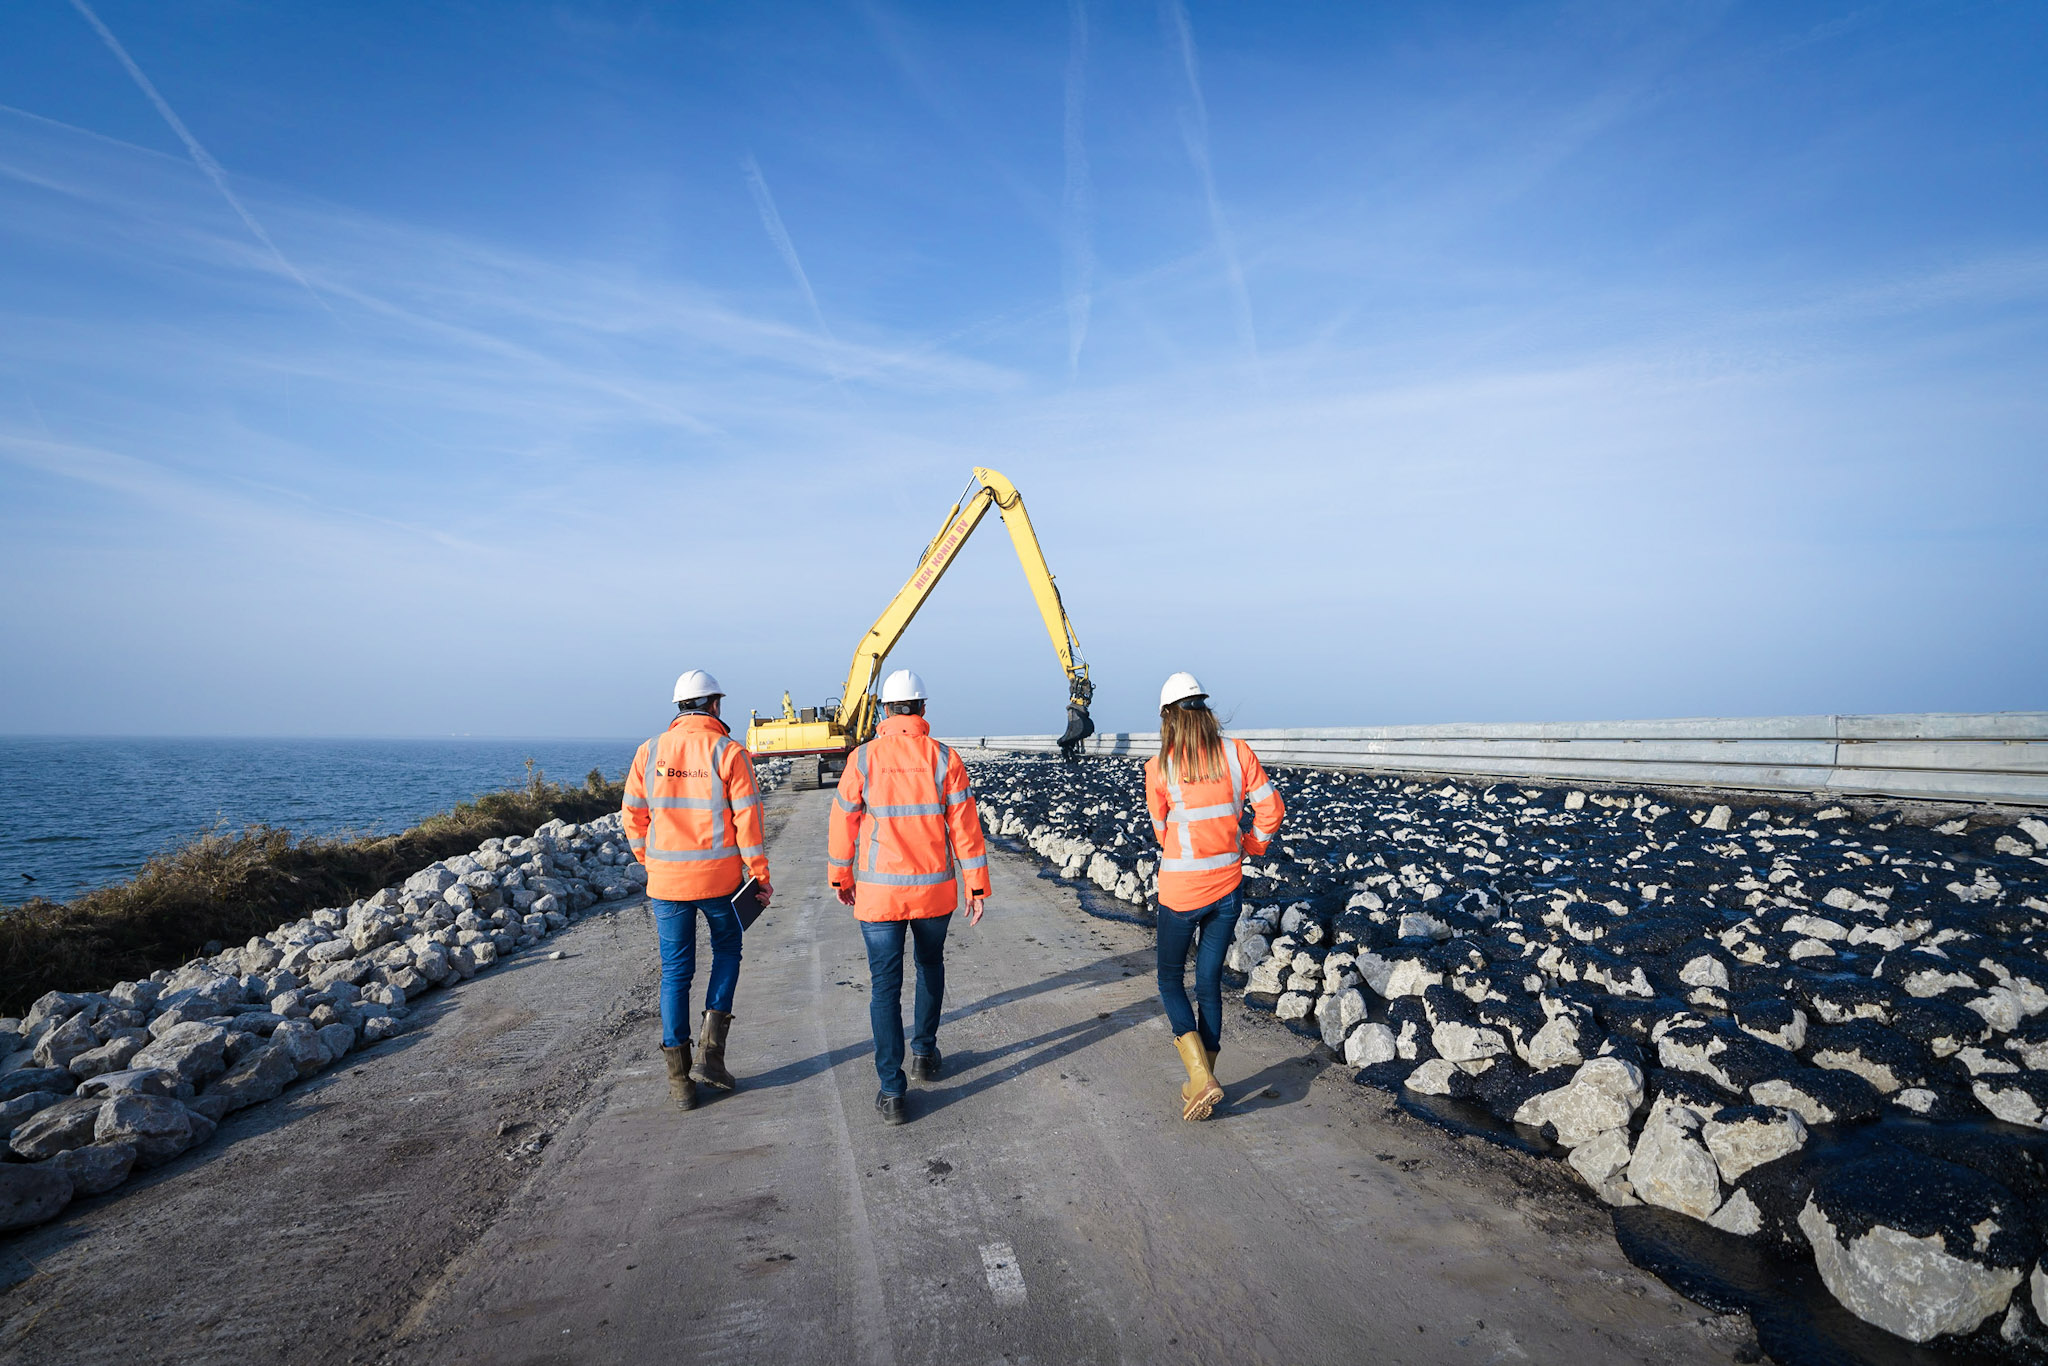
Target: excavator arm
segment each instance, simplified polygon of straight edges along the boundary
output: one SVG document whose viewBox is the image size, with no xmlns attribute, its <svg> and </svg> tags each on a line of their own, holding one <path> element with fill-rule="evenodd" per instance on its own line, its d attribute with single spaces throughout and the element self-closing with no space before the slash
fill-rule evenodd
<svg viewBox="0 0 2048 1366">
<path fill-rule="evenodd" d="M 1080 726 L 1081 736 L 1062 744 L 1070 745 L 1094 730 L 1087 713 L 1094 686 L 1020 494 L 1001 473 L 977 466 L 968 492 L 952 507 L 907 582 L 878 617 L 855 651 L 841 696 L 838 724 L 857 745 L 873 734 L 878 704 L 876 696 L 882 665 L 987 511 L 996 507 L 1007 528 L 1067 681 L 1069 693 L 1069 736 Z"/>
</svg>

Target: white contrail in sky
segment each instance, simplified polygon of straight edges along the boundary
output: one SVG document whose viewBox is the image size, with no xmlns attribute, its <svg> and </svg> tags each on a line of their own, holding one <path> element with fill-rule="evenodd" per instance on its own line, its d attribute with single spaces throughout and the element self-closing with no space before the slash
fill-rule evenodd
<svg viewBox="0 0 2048 1366">
<path fill-rule="evenodd" d="M 253 235 L 271 254 L 285 272 L 293 278 L 324 308 L 329 307 L 313 288 L 306 276 L 289 260 L 230 188 L 223 168 L 199 142 L 118 40 L 84 0 L 70 0 L 73 7 L 93 28 L 163 118 L 184 144 L 190 156 Z"/>
<path fill-rule="evenodd" d="M 1263 386 L 1264 376 L 1259 354 L 1251 304 L 1240 260 L 1219 200 L 1210 159 L 1208 118 L 1191 27 L 1182 0 L 1161 0 L 1162 15 L 1178 47 L 1189 88 L 1190 104 L 1181 111 L 1181 129 L 1185 147 L 1201 179 L 1214 236 L 1225 265 L 1227 280 L 1236 310 L 1240 340 L 1246 348 L 1255 374 Z"/>
<path fill-rule="evenodd" d="M 764 227 L 810 307 L 819 330 L 829 342 L 837 343 L 826 321 L 814 291 L 755 158 L 749 152 L 743 159 L 742 166 Z"/>
<path fill-rule="evenodd" d="M 1084 97 L 1089 34 L 1084 0 L 1069 0 L 1070 42 L 1065 85 L 1064 124 L 1065 178 L 1062 205 L 1062 275 L 1068 323 L 1069 375 L 1076 374 L 1090 319 L 1094 265 L 1092 242 L 1092 191 L 1084 132 Z"/>
</svg>

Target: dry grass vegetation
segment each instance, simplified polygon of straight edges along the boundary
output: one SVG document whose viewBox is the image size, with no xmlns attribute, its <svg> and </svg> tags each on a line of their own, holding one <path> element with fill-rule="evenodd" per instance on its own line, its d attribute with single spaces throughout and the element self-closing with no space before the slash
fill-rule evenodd
<svg viewBox="0 0 2048 1366">
<path fill-rule="evenodd" d="M 342 906 L 401 880 L 433 861 L 474 849 L 485 838 L 528 833 L 555 818 L 581 823 L 619 809 L 623 789 L 594 769 L 579 788 L 552 782 L 535 769 L 525 786 L 480 795 L 395 836 L 294 839 L 289 831 L 259 824 L 235 833 L 206 831 L 190 844 L 152 859 L 131 881 L 94 891 L 63 905 L 39 898 L 0 914 L 0 1016 L 20 1015 L 47 990 L 95 991 L 184 962 L 212 942 L 235 944 L 322 907 Z"/>
</svg>

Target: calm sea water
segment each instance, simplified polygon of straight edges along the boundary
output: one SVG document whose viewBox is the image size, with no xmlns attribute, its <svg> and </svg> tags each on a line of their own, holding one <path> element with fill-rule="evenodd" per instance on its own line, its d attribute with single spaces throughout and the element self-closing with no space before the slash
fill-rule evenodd
<svg viewBox="0 0 2048 1366">
<path fill-rule="evenodd" d="M 528 757 L 551 779 L 578 784 L 594 766 L 616 780 L 630 764 L 638 740 L 456 740 L 434 741 L 0 738 L 0 903 L 14 904 L 39 894 L 59 901 L 131 876 L 153 854 L 181 845 L 210 825 L 272 824 L 300 834 L 392 833 L 480 793 L 525 782 Z"/>
</svg>

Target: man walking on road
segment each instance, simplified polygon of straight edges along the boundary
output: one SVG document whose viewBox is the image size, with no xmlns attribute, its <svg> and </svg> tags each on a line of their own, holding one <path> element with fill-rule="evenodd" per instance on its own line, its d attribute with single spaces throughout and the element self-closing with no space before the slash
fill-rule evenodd
<svg viewBox="0 0 2048 1366">
<path fill-rule="evenodd" d="M 769 902 L 770 882 L 752 755 L 732 738 L 719 717 L 723 692 L 714 677 L 699 669 L 680 675 L 673 694 L 680 713 L 665 732 L 640 746 L 625 783 L 622 817 L 631 850 L 648 871 L 647 889 L 659 939 L 662 970 L 660 1012 L 670 1093 L 680 1110 L 693 1109 L 696 1098 L 688 1020 L 690 991 L 695 965 L 697 915 L 701 912 L 709 925 L 713 954 L 702 1024 L 702 1053 L 695 1072 L 707 1085 L 730 1091 L 737 1084 L 723 1061 L 742 949 L 742 925 L 732 900 L 749 874 L 756 880 L 760 905 Z"/>
<path fill-rule="evenodd" d="M 979 922 L 990 887 L 985 842 L 968 775 L 960 756 L 932 738 L 924 714 L 927 696 L 922 680 L 909 670 L 897 670 L 884 681 L 881 697 L 887 715 L 873 739 L 855 750 L 842 775 L 829 823 L 828 877 L 842 904 L 853 907 L 862 928 L 870 967 L 871 1019 L 880 1089 L 875 1106 L 886 1124 L 904 1123 L 907 1087 L 901 997 L 906 930 L 913 942 L 916 982 L 910 1068 L 921 1081 L 937 1079 L 943 1062 L 936 1041 L 944 990 L 944 943 L 964 878 L 970 926 Z"/>
</svg>

